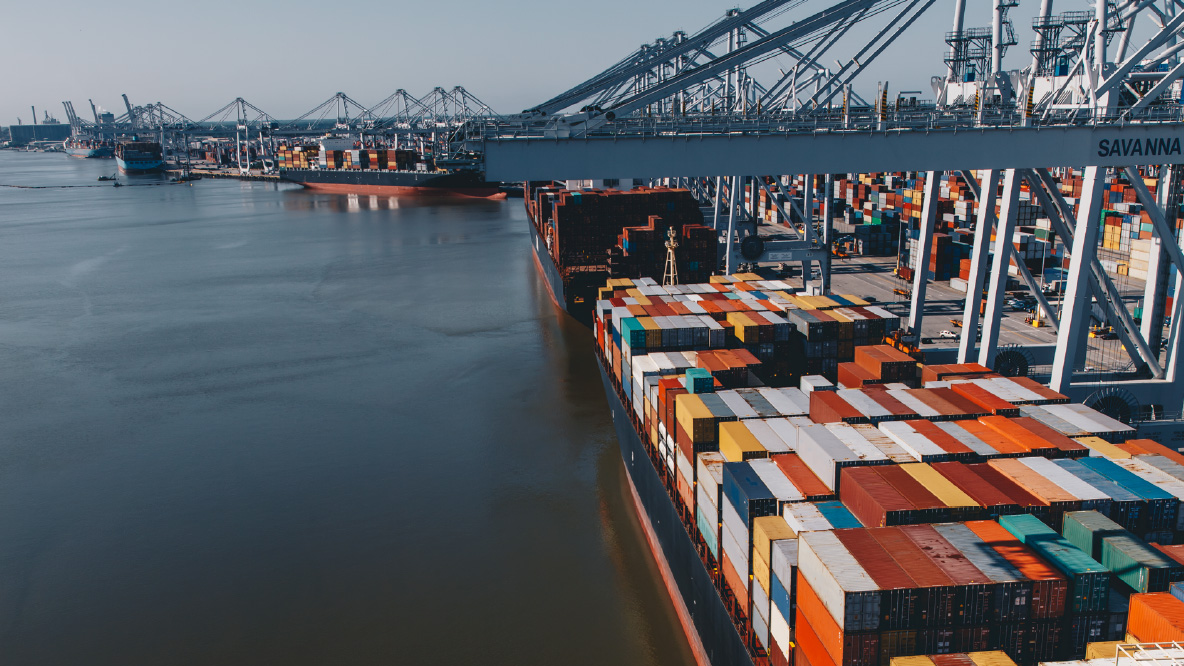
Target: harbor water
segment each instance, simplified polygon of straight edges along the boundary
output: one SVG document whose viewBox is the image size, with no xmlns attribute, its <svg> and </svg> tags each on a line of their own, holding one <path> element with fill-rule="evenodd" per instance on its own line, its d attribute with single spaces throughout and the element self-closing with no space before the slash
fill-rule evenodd
<svg viewBox="0 0 1184 666">
<path fill-rule="evenodd" d="M 521 200 L 438 203 L 309 193 L 285 186 L 220 180 L 170 185 L 158 177 L 121 178 L 124 188 L 95 180 L 115 170 L 113 162 L 0 151 L 0 664 L 682 664 L 692 659 L 633 510 L 587 329 L 558 316 L 534 267 Z"/>
</svg>

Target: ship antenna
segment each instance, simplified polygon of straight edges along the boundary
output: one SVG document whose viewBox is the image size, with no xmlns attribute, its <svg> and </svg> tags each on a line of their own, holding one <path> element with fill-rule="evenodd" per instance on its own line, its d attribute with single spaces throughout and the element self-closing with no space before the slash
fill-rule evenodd
<svg viewBox="0 0 1184 666">
<path fill-rule="evenodd" d="M 667 249 L 667 253 L 664 280 L 663 284 L 667 286 L 678 285 L 678 279 L 676 255 L 675 251 L 679 244 L 676 239 L 677 235 L 673 227 L 668 227 L 668 239 L 665 244 Z"/>
</svg>

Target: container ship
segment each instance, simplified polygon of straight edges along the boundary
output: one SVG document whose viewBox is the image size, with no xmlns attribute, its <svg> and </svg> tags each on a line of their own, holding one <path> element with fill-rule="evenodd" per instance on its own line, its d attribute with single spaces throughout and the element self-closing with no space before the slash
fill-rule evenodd
<svg viewBox="0 0 1184 666">
<path fill-rule="evenodd" d="M 114 158 L 114 145 L 110 142 L 105 140 L 83 137 L 72 137 L 63 141 L 63 148 L 68 156 L 80 158 Z"/>
<path fill-rule="evenodd" d="M 127 174 L 142 174 L 160 172 L 163 168 L 163 151 L 160 143 L 147 141 L 117 142 L 114 152 L 117 165 L 120 172 Z"/>
<path fill-rule="evenodd" d="M 1002 377 L 977 364 L 927 365 L 883 342 L 900 323 L 894 315 L 843 296 L 802 296 L 783 283 L 744 274 L 712 277 L 705 283 L 662 286 L 652 279 L 608 279 L 593 308 L 596 355 L 637 512 L 699 663 L 816 666 L 1018 666 L 1114 655 L 1119 645 L 1184 639 L 1184 547 L 1184 454 L 1138 435 L 1136 430 L 1025 377 Z"/>
<path fill-rule="evenodd" d="M 683 281 L 704 281 L 716 270 L 718 263 L 718 245 L 715 232 L 705 225 L 699 205 L 688 190 L 665 188 L 637 188 L 629 190 L 571 190 L 549 183 L 526 183 L 524 197 L 536 266 L 541 274 L 556 305 L 587 326 L 592 325 L 592 307 L 598 290 L 609 277 L 663 277 L 667 258 L 666 240 L 671 229 L 675 232 L 679 245 L 676 252 L 678 274 Z"/>
<path fill-rule="evenodd" d="M 279 173 L 282 180 L 300 184 L 309 189 L 335 193 L 388 196 L 397 195 L 490 197 L 503 197 L 499 183 L 485 181 L 483 172 L 473 164 L 450 164 L 448 168 L 439 168 L 436 162 L 416 151 L 379 148 L 362 148 L 350 138 L 324 138 L 316 145 L 283 145 L 277 151 Z"/>
</svg>

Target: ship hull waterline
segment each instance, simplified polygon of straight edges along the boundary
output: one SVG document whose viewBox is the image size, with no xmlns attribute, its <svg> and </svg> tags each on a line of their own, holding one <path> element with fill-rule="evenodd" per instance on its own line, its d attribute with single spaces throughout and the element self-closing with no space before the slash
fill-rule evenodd
<svg viewBox="0 0 1184 666">
<path fill-rule="evenodd" d="M 437 173 L 427 172 L 358 170 L 346 169 L 291 169 L 281 168 L 280 173 L 281 180 L 302 185 L 307 189 L 329 193 L 387 196 L 505 198 L 498 183 L 487 182 L 476 172 Z"/>
<path fill-rule="evenodd" d="M 733 622 L 698 551 L 645 448 L 603 362 L 598 356 L 598 366 L 612 415 L 622 458 L 635 506 L 668 591 L 677 611 L 698 665 L 719 664 L 752 666 L 753 660 Z"/>
</svg>

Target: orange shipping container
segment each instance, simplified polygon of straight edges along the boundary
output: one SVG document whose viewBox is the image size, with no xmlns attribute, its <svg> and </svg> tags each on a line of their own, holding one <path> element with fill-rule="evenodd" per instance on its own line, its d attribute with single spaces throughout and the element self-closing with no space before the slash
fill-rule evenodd
<svg viewBox="0 0 1184 666">
<path fill-rule="evenodd" d="M 795 616 L 794 635 L 797 648 L 797 655 L 805 656 L 805 662 L 814 666 L 837 666 L 827 652 L 821 640 L 814 631 L 808 620 L 804 616 L 799 605 L 795 610 Z M 799 666 L 799 660 L 795 658 L 795 666 Z"/>
<path fill-rule="evenodd" d="M 1184 642 L 1184 603 L 1169 593 L 1131 594 L 1127 628 L 1128 633 L 1133 634 L 1141 642 Z"/>
</svg>

